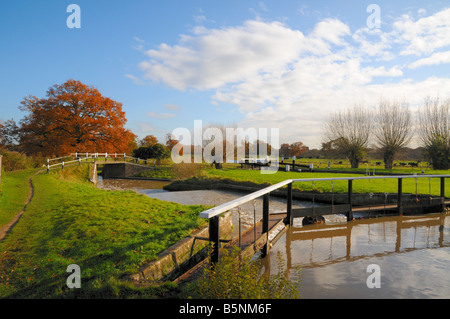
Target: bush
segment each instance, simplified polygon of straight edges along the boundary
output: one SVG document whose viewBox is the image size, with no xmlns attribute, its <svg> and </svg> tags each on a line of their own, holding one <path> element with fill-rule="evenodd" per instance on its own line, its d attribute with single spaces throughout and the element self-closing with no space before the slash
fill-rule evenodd
<svg viewBox="0 0 450 319">
<path fill-rule="evenodd" d="M 426 153 L 429 160 L 432 164 L 434 170 L 445 170 L 450 169 L 450 149 L 448 143 L 442 138 L 437 137 L 432 143 L 426 147 Z"/>
<path fill-rule="evenodd" d="M 151 158 L 156 159 L 158 162 L 162 159 L 169 158 L 170 156 L 170 152 L 168 148 L 161 144 L 157 143 L 157 144 L 147 147 L 140 147 L 137 149 L 133 151 L 133 156 L 137 158 L 143 159 L 147 159 Z"/>
<path fill-rule="evenodd" d="M 300 297 L 298 289 L 301 279 L 299 267 L 297 270 L 298 275 L 294 281 L 290 280 L 283 272 L 284 266 L 284 262 L 279 252 L 278 257 L 278 274 L 273 276 L 260 278 L 260 269 L 256 262 L 250 260 L 250 258 L 241 258 L 239 255 L 239 249 L 235 247 L 230 252 L 225 251 L 219 262 L 215 264 L 214 268 L 210 267 L 205 268 L 202 277 L 184 289 L 188 297 L 210 299 L 296 299 Z"/>
<path fill-rule="evenodd" d="M 2 162 L 2 170 L 7 171 L 5 172 L 18 170 L 35 168 L 39 167 L 43 163 L 42 159 L 33 157 L 29 157 L 22 153 L 14 151 L 9 151 L 2 149 L 4 150 L 0 150 L 0 155 L 3 155 Z"/>
</svg>

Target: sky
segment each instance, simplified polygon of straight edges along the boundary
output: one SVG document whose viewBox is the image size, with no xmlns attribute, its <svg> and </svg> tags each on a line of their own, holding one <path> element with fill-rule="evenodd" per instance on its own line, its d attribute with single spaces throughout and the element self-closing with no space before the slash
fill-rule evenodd
<svg viewBox="0 0 450 319">
<path fill-rule="evenodd" d="M 64 0 L 1 0 L 0 5 L 0 122 L 13 118 L 17 123 L 26 114 L 18 109 L 25 96 L 32 95 L 43 98 L 50 87 L 74 79 L 96 87 L 101 94 L 122 103 L 128 121 L 126 126 L 141 138 L 152 133 L 163 143 L 166 134 L 177 128 L 193 129 L 195 120 L 201 120 L 204 125 L 231 127 L 279 129 L 280 143 L 301 141 L 311 148 L 320 148 L 324 121 L 329 114 L 359 104 L 374 110 L 381 99 L 407 101 L 414 113 L 426 97 L 450 98 L 450 3 L 446 1 L 360 1 L 336 1 L 170 0 L 166 1 Z M 81 9 L 75 19 L 76 11 L 66 9 L 74 3 Z M 69 26 L 79 21 L 79 28 Z"/>
</svg>

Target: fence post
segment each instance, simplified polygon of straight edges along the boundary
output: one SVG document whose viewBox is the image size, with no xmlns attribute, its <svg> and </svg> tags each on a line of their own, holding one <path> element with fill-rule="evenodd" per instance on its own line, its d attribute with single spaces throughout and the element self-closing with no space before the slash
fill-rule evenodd
<svg viewBox="0 0 450 319">
<path fill-rule="evenodd" d="M 402 195 L 402 178 L 398 178 L 398 214 L 401 215 L 403 214 Z"/>
<path fill-rule="evenodd" d="M 263 195 L 263 217 L 262 230 L 262 234 L 266 233 L 266 242 L 262 250 L 262 257 L 266 256 L 268 252 L 269 242 L 269 236 L 268 232 L 269 228 L 269 207 L 270 193 Z"/>
<path fill-rule="evenodd" d="M 62 161 L 62 169 L 64 169 L 64 161 Z"/>
<path fill-rule="evenodd" d="M 349 221 L 353 220 L 352 203 L 352 198 L 353 180 L 348 180 L 348 197 L 349 211 L 347 215 L 347 221 Z"/>
<path fill-rule="evenodd" d="M 211 258 L 211 265 L 213 265 L 218 262 L 219 256 L 219 248 L 220 244 L 219 239 L 219 216 L 215 216 L 209 219 L 209 238 L 211 245 L 212 243 Z"/>
<path fill-rule="evenodd" d="M 293 221 L 292 214 L 292 183 L 289 183 L 287 189 L 287 215 L 285 223 L 287 225 L 292 226 L 292 219 Z"/>
</svg>

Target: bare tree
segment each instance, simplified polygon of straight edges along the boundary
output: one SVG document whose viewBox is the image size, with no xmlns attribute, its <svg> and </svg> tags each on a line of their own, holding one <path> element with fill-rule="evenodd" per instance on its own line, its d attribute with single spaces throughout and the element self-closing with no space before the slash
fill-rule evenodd
<svg viewBox="0 0 450 319">
<path fill-rule="evenodd" d="M 411 140 L 413 131 L 412 128 L 412 118 L 407 103 L 402 103 L 395 101 L 390 102 L 382 99 L 379 104 L 378 110 L 375 115 L 375 120 L 374 133 L 378 147 L 382 150 L 385 167 L 385 169 L 392 169 L 394 157 L 402 147 L 406 147 Z"/>
<path fill-rule="evenodd" d="M 431 162 L 434 169 L 450 169 L 450 98 L 443 102 L 441 102 L 438 98 L 432 99 L 428 97 L 425 100 L 424 105 L 418 114 L 419 129 L 419 133 L 428 158 Z"/>
<path fill-rule="evenodd" d="M 372 120 L 369 112 L 360 105 L 356 105 L 352 108 L 348 109 L 345 111 L 340 111 L 330 116 L 327 120 L 324 128 L 327 141 L 332 141 L 336 148 L 350 160 L 351 166 L 353 168 L 358 168 L 359 162 L 364 158 L 366 148 L 367 148 L 372 131 Z"/>
</svg>

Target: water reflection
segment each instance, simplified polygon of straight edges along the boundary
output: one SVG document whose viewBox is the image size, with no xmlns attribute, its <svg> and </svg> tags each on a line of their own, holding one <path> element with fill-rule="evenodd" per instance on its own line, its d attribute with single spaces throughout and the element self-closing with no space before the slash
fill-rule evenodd
<svg viewBox="0 0 450 319">
<path fill-rule="evenodd" d="M 276 258 L 277 253 L 281 253 L 287 264 L 288 273 L 300 265 L 302 271 L 301 291 L 304 298 L 450 298 L 450 217 L 444 214 L 434 214 L 420 217 L 406 217 L 398 216 L 354 221 L 350 223 L 329 225 L 317 225 L 291 228 L 274 246 L 270 254 L 262 261 L 268 273 L 277 269 Z M 367 274 L 367 266 L 371 264 L 378 264 L 381 268 L 381 280 L 382 284 L 380 289 L 369 289 L 366 284 Z"/>
</svg>

